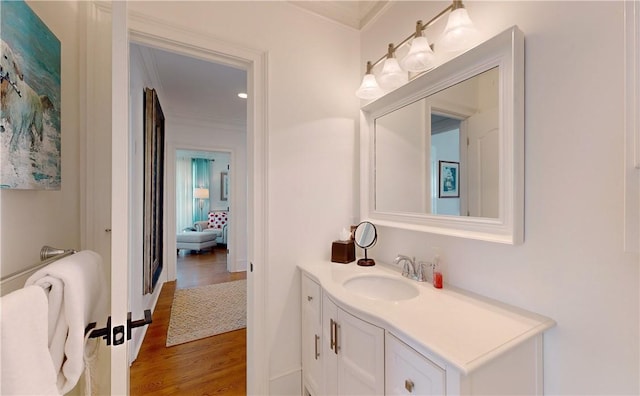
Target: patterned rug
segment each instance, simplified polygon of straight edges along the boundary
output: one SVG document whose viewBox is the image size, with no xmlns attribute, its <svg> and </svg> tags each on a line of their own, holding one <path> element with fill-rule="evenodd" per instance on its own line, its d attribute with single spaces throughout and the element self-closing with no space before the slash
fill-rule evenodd
<svg viewBox="0 0 640 396">
<path fill-rule="evenodd" d="M 170 322 L 167 334 L 166 347 L 172 346 L 223 333 L 246 327 L 246 279 L 194 288 L 176 290 L 171 310 Z"/>
</svg>

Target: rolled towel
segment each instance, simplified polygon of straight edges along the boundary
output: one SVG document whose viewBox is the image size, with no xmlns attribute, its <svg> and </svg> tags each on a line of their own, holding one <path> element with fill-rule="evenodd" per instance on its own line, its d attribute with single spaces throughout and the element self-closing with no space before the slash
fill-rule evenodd
<svg viewBox="0 0 640 396">
<path fill-rule="evenodd" d="M 57 385 L 57 374 L 50 356 L 48 345 L 48 302 L 44 290 L 38 286 L 28 286 L 5 295 L 0 300 L 0 395 L 60 395 Z"/>
<path fill-rule="evenodd" d="M 90 322 L 105 323 L 107 311 L 107 289 L 102 267 L 102 259 L 97 253 L 85 250 L 58 260 L 39 270 L 27 280 L 26 285 L 38 285 L 48 292 L 48 300 L 49 312 L 48 319 L 49 329 L 48 333 L 49 349 L 54 366 L 57 373 L 57 383 L 60 393 L 67 393 L 76 385 L 85 367 L 85 339 L 84 330 Z"/>
</svg>

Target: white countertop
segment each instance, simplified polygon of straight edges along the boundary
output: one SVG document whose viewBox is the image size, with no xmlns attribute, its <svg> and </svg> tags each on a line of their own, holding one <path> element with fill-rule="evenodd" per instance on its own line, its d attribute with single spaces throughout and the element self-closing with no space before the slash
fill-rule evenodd
<svg viewBox="0 0 640 396">
<path fill-rule="evenodd" d="M 556 322 L 546 317 L 457 289 L 445 284 L 443 289 L 436 289 L 430 284 L 407 279 L 398 272 L 380 265 L 369 267 L 359 267 L 356 263 L 342 264 L 325 261 L 300 263 L 299 268 L 318 282 L 335 303 L 343 309 L 366 321 L 390 331 L 418 351 L 426 355 L 434 355 L 466 374 L 508 350 L 554 326 Z M 417 286 L 420 292 L 416 298 L 400 301 L 376 300 L 360 296 L 344 288 L 343 284 L 347 279 L 364 274 L 379 274 L 396 277 Z"/>
</svg>

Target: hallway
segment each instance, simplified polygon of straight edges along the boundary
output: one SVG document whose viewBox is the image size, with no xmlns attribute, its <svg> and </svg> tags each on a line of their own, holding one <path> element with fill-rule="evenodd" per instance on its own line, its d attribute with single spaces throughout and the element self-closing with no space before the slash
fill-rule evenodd
<svg viewBox="0 0 640 396">
<path fill-rule="evenodd" d="M 180 251 L 177 264 L 177 281 L 168 282 L 163 285 L 153 317 L 153 322 L 149 328 L 137 359 L 131 366 L 130 375 L 130 395 L 246 395 L 246 329 L 234 331 L 167 348 L 165 345 L 173 298 L 175 290 L 231 281 L 235 280 L 246 279 L 246 272 L 230 273 L 226 271 L 226 248 L 217 247 L 210 252 L 197 253 Z"/>
</svg>

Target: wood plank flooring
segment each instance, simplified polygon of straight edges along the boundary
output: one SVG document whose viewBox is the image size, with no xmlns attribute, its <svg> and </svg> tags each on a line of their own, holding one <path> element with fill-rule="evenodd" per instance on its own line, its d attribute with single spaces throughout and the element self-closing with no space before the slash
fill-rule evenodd
<svg viewBox="0 0 640 396">
<path fill-rule="evenodd" d="M 214 248 L 213 252 L 189 253 L 181 250 L 178 259 L 177 281 L 165 283 L 161 291 L 153 317 L 153 321 L 148 330 L 140 352 L 130 371 L 130 395 L 246 395 L 246 329 L 226 333 L 170 347 L 165 346 L 173 296 L 176 289 L 193 287 L 242 279 L 246 279 L 246 272 L 230 273 L 226 271 L 226 251 L 221 248 Z"/>
</svg>

